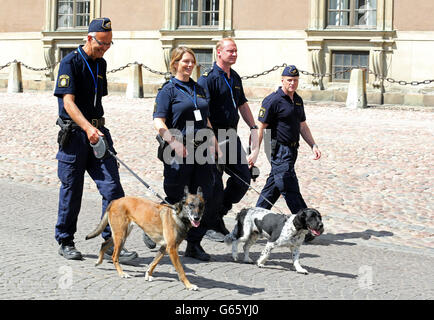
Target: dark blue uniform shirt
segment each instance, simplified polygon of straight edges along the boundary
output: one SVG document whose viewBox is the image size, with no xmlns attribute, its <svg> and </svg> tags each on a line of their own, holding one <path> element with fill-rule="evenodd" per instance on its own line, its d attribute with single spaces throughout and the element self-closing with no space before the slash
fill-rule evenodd
<svg viewBox="0 0 434 320">
<path fill-rule="evenodd" d="M 153 115 L 153 118 L 165 118 L 168 129 L 175 128 L 182 132 L 184 136 L 186 133 L 186 122 L 190 121 L 194 122 L 194 131 L 208 127 L 207 126 L 207 119 L 209 116 L 209 108 L 207 95 L 205 90 L 192 79 L 188 82 L 184 82 L 172 77 L 170 81 L 166 82 L 159 91 L 156 98 L 156 103 Z M 196 90 L 196 97 L 197 109 L 200 110 L 202 120 L 196 121 L 194 113 L 196 109 L 194 102 L 195 98 L 194 94 L 194 90 Z"/>
<path fill-rule="evenodd" d="M 303 100 L 297 93 L 294 93 L 294 102 L 280 88 L 278 90 L 272 93 L 263 100 L 262 105 L 259 111 L 259 115 L 258 119 L 260 122 L 268 124 L 268 129 L 271 129 L 271 138 L 276 140 L 282 144 L 287 144 L 299 141 L 300 133 L 300 122 L 306 121 Z"/>
<path fill-rule="evenodd" d="M 233 70 L 230 70 L 230 79 L 228 79 L 226 73 L 214 62 L 213 68 L 199 78 L 198 83 L 207 90 L 210 97 L 210 102 L 209 106 L 210 110 L 210 122 L 213 127 L 226 128 L 236 128 L 239 120 L 238 107 L 244 104 L 247 100 L 245 96 L 240 76 Z M 233 93 L 234 103 L 232 99 L 231 88 Z"/>
<path fill-rule="evenodd" d="M 108 95 L 106 72 L 107 66 L 106 62 L 102 57 L 95 60 L 91 59 L 84 51 L 81 45 L 80 47 L 70 53 L 61 61 L 58 74 L 58 77 L 54 93 L 58 98 L 59 116 L 63 119 L 71 119 L 65 110 L 62 96 L 65 94 L 71 94 L 75 95 L 75 103 L 86 119 L 97 119 L 102 117 L 104 113 L 101 101 L 102 96 Z M 94 105 L 95 101 L 95 81 L 97 81 L 97 91 L 96 106 Z M 92 69 L 93 77 L 89 68 Z M 85 58 L 88 64 L 85 63 Z"/>
</svg>

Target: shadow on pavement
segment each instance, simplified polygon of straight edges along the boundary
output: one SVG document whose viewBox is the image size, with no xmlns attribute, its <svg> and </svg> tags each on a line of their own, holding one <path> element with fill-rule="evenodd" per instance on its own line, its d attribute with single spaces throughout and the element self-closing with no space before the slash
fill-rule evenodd
<svg viewBox="0 0 434 320">
<path fill-rule="evenodd" d="M 369 240 L 373 237 L 390 237 L 394 235 L 392 232 L 386 231 L 377 231 L 369 229 L 362 232 L 357 232 L 341 233 L 335 234 L 329 233 L 318 236 L 320 237 L 307 244 L 318 245 L 343 245 L 352 246 L 357 244 L 355 243 L 347 242 L 343 242 L 343 240 L 352 239 L 358 239 Z"/>
</svg>

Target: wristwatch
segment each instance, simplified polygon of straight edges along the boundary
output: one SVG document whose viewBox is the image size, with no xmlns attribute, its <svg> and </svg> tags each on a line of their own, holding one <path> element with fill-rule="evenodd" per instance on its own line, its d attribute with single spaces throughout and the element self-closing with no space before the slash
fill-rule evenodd
<svg viewBox="0 0 434 320">
<path fill-rule="evenodd" d="M 250 127 L 250 130 L 257 129 L 258 129 L 258 126 L 256 125 L 252 125 L 254 126 Z"/>
</svg>

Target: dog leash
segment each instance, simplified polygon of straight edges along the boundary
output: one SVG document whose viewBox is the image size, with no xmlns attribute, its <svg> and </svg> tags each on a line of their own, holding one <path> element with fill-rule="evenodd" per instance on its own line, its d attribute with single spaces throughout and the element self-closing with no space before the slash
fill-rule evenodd
<svg viewBox="0 0 434 320">
<path fill-rule="evenodd" d="M 94 154 L 97 159 L 101 159 L 105 158 L 108 154 L 112 156 L 120 163 L 137 179 L 154 195 L 161 200 L 167 205 L 174 210 L 174 206 L 166 201 L 163 197 L 159 195 L 156 191 L 152 189 L 150 185 L 148 184 L 142 179 L 131 169 L 113 152 L 108 148 L 108 144 L 104 136 L 99 136 L 99 141 L 95 144 L 90 144 L 90 145 L 93 149 Z"/>
<path fill-rule="evenodd" d="M 280 213 L 286 215 L 282 210 L 266 198 L 259 192 L 253 187 L 245 181 L 238 175 L 236 174 L 231 170 L 227 167 L 225 167 L 225 171 L 226 170 L 237 178 L 251 189 L 253 190 L 263 199 L 269 204 L 273 207 L 277 209 Z"/>
<path fill-rule="evenodd" d="M 108 153 L 116 159 L 120 163 L 137 179 L 155 196 L 161 200 L 167 205 L 171 208 L 174 209 L 175 207 L 164 199 L 161 195 L 159 195 L 156 191 L 152 189 L 150 185 L 148 184 L 142 179 L 131 169 L 111 151 L 112 150 L 107 149 Z"/>
</svg>

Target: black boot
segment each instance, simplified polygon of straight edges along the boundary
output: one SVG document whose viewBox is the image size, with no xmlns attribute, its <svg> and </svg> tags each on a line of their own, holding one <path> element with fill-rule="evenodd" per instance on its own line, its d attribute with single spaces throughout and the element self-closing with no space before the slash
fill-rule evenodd
<svg viewBox="0 0 434 320">
<path fill-rule="evenodd" d="M 150 249 L 154 249 L 156 246 L 156 244 L 144 231 L 143 234 L 142 238 L 146 246 Z"/>
<path fill-rule="evenodd" d="M 73 241 L 69 241 L 71 242 L 63 243 L 62 243 L 59 249 L 58 253 L 66 259 L 69 260 L 82 260 L 82 255 L 75 247 L 75 245 Z"/>
<path fill-rule="evenodd" d="M 131 251 L 131 252 L 124 248 L 122 248 L 119 257 L 119 262 L 122 263 L 128 262 L 138 257 L 138 255 L 135 251 Z M 109 248 L 108 248 L 104 254 L 104 258 L 111 261 L 114 249 L 114 248 L 113 246 Z"/>
<path fill-rule="evenodd" d="M 201 248 L 200 243 L 187 242 L 187 246 L 184 255 L 185 257 L 189 257 L 197 259 L 203 261 L 210 261 L 210 255 L 206 253 L 202 247 Z"/>
</svg>

